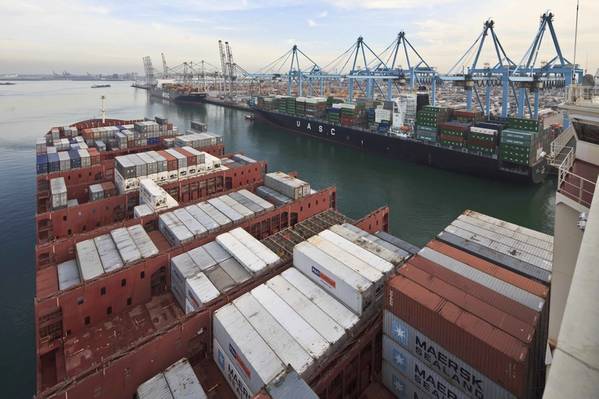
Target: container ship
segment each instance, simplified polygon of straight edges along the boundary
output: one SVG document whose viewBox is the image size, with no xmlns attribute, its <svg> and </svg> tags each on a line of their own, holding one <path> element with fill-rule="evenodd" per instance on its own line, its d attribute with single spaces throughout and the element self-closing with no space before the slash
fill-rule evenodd
<svg viewBox="0 0 599 399">
<path fill-rule="evenodd" d="M 166 83 L 166 82 L 149 88 L 150 95 L 153 97 L 182 104 L 193 104 L 204 103 L 207 96 L 207 92 L 199 91 L 193 87 L 185 85 L 173 83 Z"/>
<path fill-rule="evenodd" d="M 553 238 L 470 210 L 462 214 L 424 247 L 419 248 L 388 233 L 389 208 L 382 207 L 356 219 L 338 212 L 336 187 L 314 188 L 296 172 L 269 171 L 267 162 L 239 153 L 226 153 L 221 137 L 208 132 L 205 125 L 196 121 L 183 135 L 167 119 L 146 120 L 93 119 L 50 129 L 37 144 L 36 285 L 35 292 L 36 398 L 241 398 L 404 398 L 538 398 L 544 386 L 548 298 L 551 273 Z"/>
<path fill-rule="evenodd" d="M 403 159 L 444 169 L 480 176 L 514 181 L 536 183 L 543 180 L 547 172 L 545 156 L 549 148 L 550 142 L 561 130 L 560 125 L 555 123 L 556 118 L 545 118 L 538 120 L 515 118 L 496 119 L 484 118 L 480 113 L 432 106 L 428 105 L 428 94 L 407 94 L 391 101 L 358 100 L 352 104 L 336 98 L 276 96 L 257 97 L 254 103 L 256 113 L 268 121 L 296 133 L 339 143 L 363 150 L 377 152 L 389 157 Z"/>
</svg>

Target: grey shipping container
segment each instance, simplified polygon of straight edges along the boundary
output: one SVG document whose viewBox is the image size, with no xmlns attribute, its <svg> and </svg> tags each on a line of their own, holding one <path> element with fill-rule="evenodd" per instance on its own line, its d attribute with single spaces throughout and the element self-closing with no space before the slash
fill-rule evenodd
<svg viewBox="0 0 599 399">
<path fill-rule="evenodd" d="M 129 226 L 128 231 L 143 258 L 148 258 L 156 255 L 159 253 L 158 249 L 149 236 L 145 230 L 142 225 Z"/>
<path fill-rule="evenodd" d="M 59 289 L 61 291 L 80 284 L 80 277 L 78 268 L 76 260 L 71 260 L 64 262 L 57 265 L 57 270 Z"/>
<path fill-rule="evenodd" d="M 88 240 L 82 241 L 76 244 L 77 263 L 78 263 L 80 275 L 83 280 L 89 280 L 99 276 L 104 273 L 104 271 L 99 254 L 93 240 Z"/>
<path fill-rule="evenodd" d="M 174 399 L 169 386 L 165 377 L 163 373 L 160 373 L 141 384 L 137 389 L 137 399 Z"/>
<path fill-rule="evenodd" d="M 142 258 L 141 253 L 135 244 L 129 233 L 127 229 L 123 227 L 111 231 L 110 234 L 115 243 L 121 257 L 124 263 L 126 264 L 134 262 Z"/>
<path fill-rule="evenodd" d="M 217 230 L 221 226 L 205 212 L 195 204 L 186 207 L 185 209 L 190 214 L 210 232 Z"/>
<path fill-rule="evenodd" d="M 98 251 L 102 264 L 104 272 L 110 272 L 119 268 L 123 267 L 123 262 L 116 246 L 110 234 L 105 234 L 94 238 L 94 242 Z"/>
<path fill-rule="evenodd" d="M 230 219 L 212 205 L 207 202 L 203 202 L 196 205 L 212 219 L 222 227 L 230 225 L 233 221 Z"/>
<path fill-rule="evenodd" d="M 387 361 L 383 360 L 382 363 L 382 379 L 383 385 L 399 399 L 432 399 L 434 397 L 424 392 L 405 376 L 396 369 Z"/>
</svg>

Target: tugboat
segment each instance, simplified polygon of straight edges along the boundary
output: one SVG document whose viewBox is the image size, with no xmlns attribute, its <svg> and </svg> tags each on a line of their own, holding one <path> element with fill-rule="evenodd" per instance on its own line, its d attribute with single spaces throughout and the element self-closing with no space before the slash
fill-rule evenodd
<svg viewBox="0 0 599 399">
<path fill-rule="evenodd" d="M 253 114 L 246 114 L 245 117 L 246 120 L 253 121 L 255 120 L 255 115 Z"/>
<path fill-rule="evenodd" d="M 109 84 L 95 84 L 90 87 L 92 88 L 104 88 L 111 87 L 111 85 Z"/>
</svg>

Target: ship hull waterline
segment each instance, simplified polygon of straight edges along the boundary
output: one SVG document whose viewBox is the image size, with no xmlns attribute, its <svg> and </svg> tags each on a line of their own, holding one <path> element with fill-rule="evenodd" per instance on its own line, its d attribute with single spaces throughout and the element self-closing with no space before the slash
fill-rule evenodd
<svg viewBox="0 0 599 399">
<path fill-rule="evenodd" d="M 261 119 L 295 133 L 348 146 L 365 151 L 376 152 L 389 158 L 405 160 L 437 168 L 476 176 L 521 183 L 539 183 L 543 181 L 546 175 L 546 162 L 543 158 L 531 166 L 516 171 L 502 168 L 500 160 L 456 150 L 423 143 L 415 140 L 373 133 L 344 126 L 330 124 L 322 121 L 257 109 L 253 109 L 257 116 Z"/>
</svg>

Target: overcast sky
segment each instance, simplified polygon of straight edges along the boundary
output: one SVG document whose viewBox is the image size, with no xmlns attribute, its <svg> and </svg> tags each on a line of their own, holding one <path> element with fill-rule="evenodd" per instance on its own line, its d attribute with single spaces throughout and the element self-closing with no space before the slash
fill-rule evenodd
<svg viewBox="0 0 599 399">
<path fill-rule="evenodd" d="M 339 0 L 319 1 L 271 0 L 161 0 L 98 1 L 90 0 L 48 0 L 40 1 L 18 0 L 0 0 L 0 73 L 44 73 L 68 71 L 74 73 L 143 72 L 142 56 L 151 55 L 155 67 L 160 67 L 160 52 L 166 53 L 168 64 L 172 66 L 188 61 L 204 60 L 218 65 L 217 39 L 227 40 L 231 43 L 235 61 L 247 70 L 256 71 L 283 54 L 295 43 L 318 64 L 324 66 L 348 48 L 361 34 L 368 45 L 378 52 L 393 41 L 398 32 L 402 30 L 428 63 L 445 72 L 457 61 L 479 34 L 486 18 L 494 18 L 497 33 L 509 57 L 518 62 L 530 45 L 538 27 L 540 15 L 548 9 L 555 14 L 555 26 L 564 55 L 572 61 L 576 0 Z M 579 26 L 577 62 L 594 73 L 599 64 L 599 0 L 581 0 Z M 555 54 L 548 34 L 539 60 L 550 59 Z M 488 46 L 480 60 L 494 63 L 492 48 Z"/>
</svg>

